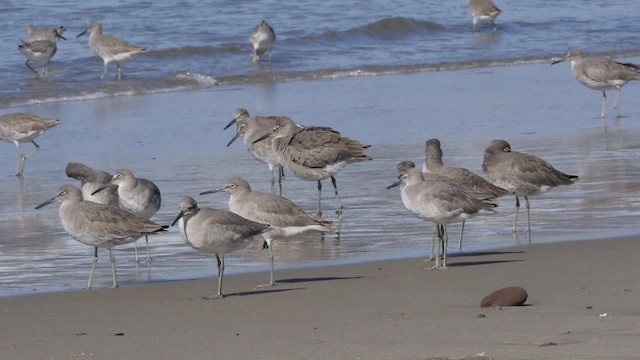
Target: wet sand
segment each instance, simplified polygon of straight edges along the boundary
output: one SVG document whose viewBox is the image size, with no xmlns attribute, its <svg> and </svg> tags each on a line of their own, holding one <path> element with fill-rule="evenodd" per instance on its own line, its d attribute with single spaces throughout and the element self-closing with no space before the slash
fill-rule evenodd
<svg viewBox="0 0 640 360">
<path fill-rule="evenodd" d="M 216 278 L 146 285 L 112 290 L 82 291 L 0 299 L 2 310 L 0 358 L 9 359 L 133 358 L 138 359 L 430 359 L 633 359 L 640 351 L 640 323 L 637 255 L 640 251 L 640 238 L 625 238 L 514 247 L 451 257 L 449 270 L 427 270 L 431 263 L 416 259 L 281 271 L 277 275 L 283 284 L 273 288 L 255 288 L 266 279 L 264 274 L 228 276 L 225 283 L 226 299 L 204 300 L 214 292 Z M 493 290 L 512 285 L 523 286 L 530 296 L 523 307 L 480 308 L 480 300 Z"/>
</svg>

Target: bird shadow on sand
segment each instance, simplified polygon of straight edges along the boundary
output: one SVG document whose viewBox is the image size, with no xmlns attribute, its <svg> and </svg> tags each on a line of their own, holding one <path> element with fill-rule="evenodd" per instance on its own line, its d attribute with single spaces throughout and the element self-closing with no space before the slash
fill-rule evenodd
<svg viewBox="0 0 640 360">
<path fill-rule="evenodd" d="M 448 256 L 451 257 L 464 257 L 485 256 L 501 255 L 516 254 L 522 254 L 526 252 L 524 251 L 474 251 L 476 252 L 471 252 L 452 254 Z"/>
<path fill-rule="evenodd" d="M 299 278 L 294 278 L 278 280 L 278 283 L 283 284 L 293 284 L 309 282 L 333 281 L 338 280 L 346 280 L 359 279 L 364 277 L 362 276 L 352 276 L 350 277 L 321 277 Z"/>
<path fill-rule="evenodd" d="M 512 260 L 497 260 L 475 261 L 465 261 L 452 263 L 448 263 L 447 266 L 450 267 L 462 267 L 471 266 L 488 265 L 495 264 L 508 263 L 525 261 L 522 259 L 516 259 Z"/>
<path fill-rule="evenodd" d="M 285 292 L 303 290 L 308 288 L 304 287 L 298 287 L 296 288 L 261 288 L 257 290 L 248 291 L 244 291 L 235 293 L 225 294 L 225 298 L 230 297 L 240 297 L 258 295 Z"/>
</svg>

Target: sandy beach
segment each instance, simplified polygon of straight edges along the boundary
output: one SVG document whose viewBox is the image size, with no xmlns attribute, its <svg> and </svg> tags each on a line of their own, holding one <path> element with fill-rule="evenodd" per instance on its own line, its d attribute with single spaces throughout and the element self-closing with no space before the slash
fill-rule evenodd
<svg viewBox="0 0 640 360">
<path fill-rule="evenodd" d="M 11 175 L 16 158 L 9 145 L 0 162 L 7 175 L 0 178 L 0 226 L 5 242 L 0 250 L 4 275 L 12 279 L 1 290 L 36 294 L 1 298 L 0 359 L 568 359 L 635 359 L 640 351 L 640 294 L 637 258 L 640 248 L 637 232 L 639 109 L 632 100 L 638 96 L 637 83 L 624 88 L 621 108 L 625 118 L 599 120 L 599 93 L 580 87 L 567 68 L 536 65 L 322 81 L 263 84 L 198 91 L 47 104 L 17 109 L 60 117 L 62 125 L 41 138 L 42 151 L 27 163 L 23 181 Z M 111 290 L 109 264 L 101 252 L 95 290 L 79 290 L 87 281 L 91 249 L 72 240 L 62 230 L 55 205 L 36 212 L 34 206 L 53 196 L 58 186 L 69 181 L 62 172 L 68 161 L 81 161 L 106 170 L 128 167 L 160 184 L 164 205 L 154 220 L 168 224 L 175 216 L 180 198 L 219 186 L 231 175 L 247 176 L 260 191 L 268 188 L 266 167 L 250 159 L 241 146 L 223 147 L 233 134 L 221 131 L 236 107 L 245 107 L 255 114 L 287 114 L 303 123 L 329 126 L 372 146 L 373 161 L 343 170 L 338 178 L 346 207 L 341 235 L 322 241 L 292 241 L 276 248 L 276 277 L 285 284 L 272 288 L 255 288 L 267 280 L 266 255 L 260 249 L 233 253 L 225 277 L 225 300 L 204 300 L 216 287 L 214 262 L 187 247 L 174 229 L 153 241 L 152 279 L 134 280 L 131 257 L 117 253 L 122 288 Z M 491 138 L 508 138 L 515 149 L 539 155 L 565 171 L 581 176 L 580 182 L 532 199 L 532 245 L 512 237 L 513 198 L 499 199 L 500 216 L 474 219 L 465 233 L 465 250 L 451 257 L 447 271 L 431 271 L 425 261 L 430 225 L 408 214 L 397 191 L 383 189 L 395 180 L 395 164 L 402 160 L 422 161 L 425 139 L 438 136 L 446 146 L 445 160 L 481 173 L 482 152 Z M 530 293 L 525 307 L 497 309 L 480 308 L 481 299 L 494 290 L 517 284 Z M 313 209 L 316 197 L 315 185 L 289 177 L 287 195 L 307 209 Z M 226 209 L 228 196 L 201 197 L 202 205 Z M 332 191 L 326 191 L 323 201 L 327 215 L 334 218 Z M 412 253 L 415 258 L 361 263 L 365 259 L 398 258 Z M 319 266 L 298 269 L 309 262 Z"/>
<path fill-rule="evenodd" d="M 634 359 L 640 351 L 640 323 L 637 255 L 640 251 L 640 241 L 636 238 L 613 239 L 514 247 L 453 257 L 447 271 L 426 270 L 431 265 L 422 258 L 341 266 L 290 270 L 278 273 L 283 284 L 273 288 L 255 288 L 265 280 L 265 273 L 227 277 L 225 285 L 228 296 L 220 300 L 204 300 L 215 288 L 215 278 L 147 285 L 111 290 L 82 291 L 0 299 L 2 310 L 0 359 L 205 359 Z M 512 285 L 523 286 L 530 295 L 524 307 L 480 308 L 480 299 L 493 290 Z"/>
</svg>

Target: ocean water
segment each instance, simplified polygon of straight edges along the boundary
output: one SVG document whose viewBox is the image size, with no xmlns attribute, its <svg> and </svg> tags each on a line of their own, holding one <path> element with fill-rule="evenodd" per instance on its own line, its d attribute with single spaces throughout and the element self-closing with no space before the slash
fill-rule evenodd
<svg viewBox="0 0 640 360">
<path fill-rule="evenodd" d="M 374 259 L 427 255 L 431 225 L 411 216 L 403 207 L 397 189 L 385 190 L 395 179 L 395 164 L 403 159 L 422 163 L 425 139 L 437 136 L 443 143 L 445 162 L 481 173 L 482 152 L 492 138 L 508 138 L 514 150 L 536 154 L 563 171 L 581 176 L 579 183 L 532 198 L 532 242 L 569 241 L 638 234 L 637 222 L 640 216 L 640 116 L 638 83 L 624 87 L 621 109 L 624 118 L 599 120 L 600 95 L 575 83 L 567 64 L 549 66 L 550 59 L 564 55 L 571 46 L 640 63 L 640 2 L 541 1 L 532 6 L 518 1 L 497 1 L 504 13 L 497 19 L 498 33 L 485 26 L 473 34 L 465 2 L 422 3 L 417 1 L 297 2 L 290 4 L 272 1 L 181 2 L 177 3 L 118 1 L 107 5 L 98 1 L 72 2 L 55 1 L 3 2 L 0 36 L 5 47 L 0 62 L 0 109 L 4 112 L 27 111 L 61 119 L 63 123 L 38 139 L 43 150 L 28 160 L 23 178 L 12 176 L 18 158 L 12 144 L 0 143 L 0 296 L 80 289 L 86 284 L 93 250 L 71 239 L 62 229 L 55 204 L 37 211 L 33 207 L 54 195 L 59 185 L 72 182 L 63 173 L 68 161 L 77 161 L 109 171 L 125 167 L 157 183 L 163 194 L 163 207 L 153 219 L 168 225 L 177 214 L 177 204 L 184 195 L 194 196 L 201 205 L 226 209 L 227 194 L 196 196 L 199 192 L 221 186 L 229 176 L 247 177 L 255 190 L 268 191 L 268 169 L 248 156 L 240 142 L 224 148 L 233 133 L 222 129 L 238 106 L 257 114 L 286 114 L 302 124 L 330 126 L 373 147 L 368 151 L 375 161 L 347 166 L 337 177 L 346 214 L 341 222 L 335 217 L 333 191 L 326 180 L 323 191 L 323 212 L 340 230 L 338 234 L 305 236 L 275 243 L 277 269 L 290 266 L 327 265 Z M 152 265 L 135 268 L 132 246 L 115 249 L 121 285 L 212 276 L 216 273 L 214 260 L 187 247 L 174 229 L 151 239 Z M 114 64 L 105 80 L 99 80 L 103 63 L 90 52 L 86 37 L 74 38 L 91 21 L 101 21 L 105 32 L 149 48 L 149 52 L 123 64 L 124 79 L 117 82 Z M 530 242 L 526 235 L 512 236 L 513 197 L 499 199 L 499 216 L 473 219 L 465 230 L 464 252 Z M 47 79 L 35 79 L 16 47 L 27 25 L 66 27 L 68 41 L 61 40 Z M 271 62 L 251 63 L 250 29 L 262 19 L 269 21 L 278 35 Z M 227 274 L 251 271 L 267 272 L 267 257 L 258 244 L 227 256 Z M 315 209 L 316 185 L 287 176 L 286 196 L 310 211 Z M 110 266 L 102 250 L 93 286 L 110 287 Z M 450 249 L 455 256 L 458 226 L 450 226 Z"/>
<path fill-rule="evenodd" d="M 640 55 L 639 27 L 640 3 L 633 0 L 599 1 L 570 0 L 562 1 L 542 0 L 533 5 L 520 1 L 497 1 L 503 12 L 497 19 L 499 31 L 494 33 L 488 24 L 473 34 L 465 0 L 437 2 L 409 1 L 226 1 L 204 2 L 102 1 L 28 0 L 24 1 L 4 1 L 0 11 L 0 42 L 3 47 L 0 70 L 3 85 L 0 89 L 0 106 L 93 98 L 108 96 L 142 94 L 211 87 L 216 85 L 362 76 L 401 72 L 432 71 L 549 61 L 551 57 L 564 55 L 571 46 L 608 55 Z M 96 81 L 102 73 L 102 63 L 88 48 L 88 37 L 75 38 L 92 20 L 101 22 L 105 33 L 114 35 L 150 50 L 136 60 L 123 63 L 125 81 L 117 82 L 114 63 L 106 81 Z M 29 23 L 35 26 L 66 26 L 68 41 L 61 40 L 46 80 L 38 80 L 24 64 L 24 59 L 15 46 L 26 37 L 24 30 Z M 264 18 L 275 28 L 277 35 L 271 63 L 251 64 L 249 31 Z"/>
</svg>

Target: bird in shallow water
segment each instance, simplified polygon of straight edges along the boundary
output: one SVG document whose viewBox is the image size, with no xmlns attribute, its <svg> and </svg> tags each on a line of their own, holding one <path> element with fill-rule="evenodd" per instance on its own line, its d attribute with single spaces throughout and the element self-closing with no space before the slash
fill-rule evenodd
<svg viewBox="0 0 640 360">
<path fill-rule="evenodd" d="M 107 72 L 107 67 L 110 62 L 116 62 L 118 71 L 118 80 L 122 79 L 121 70 L 121 62 L 139 54 L 146 52 L 146 48 L 135 46 L 111 35 L 102 34 L 102 27 L 100 23 L 96 22 L 92 22 L 84 31 L 77 35 L 77 38 L 89 32 L 89 45 L 92 51 L 99 57 L 103 59 L 104 65 L 104 70 L 101 76 L 103 80 Z"/>
<path fill-rule="evenodd" d="M 48 119 L 29 113 L 9 113 L 0 116 L 0 140 L 14 143 L 18 149 L 19 159 L 18 166 L 16 172 L 16 176 L 21 176 L 27 159 L 41 148 L 35 141 L 36 138 L 54 126 L 60 124 L 60 120 L 56 119 Z M 20 143 L 31 142 L 35 147 L 29 154 L 25 155 L 20 146 Z"/>
<path fill-rule="evenodd" d="M 276 40 L 276 36 L 275 32 L 271 26 L 264 20 L 262 20 L 261 23 L 252 28 L 250 39 L 251 44 L 252 42 L 253 48 L 252 60 L 255 64 L 267 51 L 269 55 L 269 62 L 271 62 L 271 50 Z"/>
<path fill-rule="evenodd" d="M 617 89 L 617 91 L 614 102 L 614 108 L 617 118 L 621 116 L 619 109 L 619 98 L 622 87 L 632 80 L 640 80 L 640 65 L 629 63 L 621 63 L 606 57 L 596 57 L 586 56 L 582 51 L 572 48 L 564 58 L 550 63 L 553 65 L 561 62 L 568 61 L 571 63 L 571 69 L 574 76 L 580 83 L 589 88 L 595 90 L 602 91 L 602 101 L 601 118 L 605 117 L 606 95 L 606 90 Z"/>
<path fill-rule="evenodd" d="M 164 232 L 167 226 L 159 225 L 151 221 L 134 215 L 118 208 L 83 200 L 81 190 L 73 185 L 62 185 L 55 196 L 35 207 L 39 209 L 53 202 L 60 202 L 59 216 L 64 229 L 72 238 L 84 244 L 94 247 L 94 255 L 90 274 L 87 286 L 89 290 L 92 286 L 92 280 L 98 259 L 98 248 L 106 248 L 111 262 L 113 288 L 118 287 L 116 271 L 115 257 L 112 252 L 113 247 L 134 242 L 140 237 Z"/>
<path fill-rule="evenodd" d="M 513 151 L 509 143 L 504 140 L 498 139 L 492 141 L 486 149 L 482 166 L 484 173 L 493 184 L 508 190 L 516 196 L 516 207 L 513 228 L 513 233 L 517 233 L 517 218 L 520 205 L 519 197 L 523 196 L 526 202 L 527 216 L 527 233 L 530 234 L 530 205 L 528 197 L 534 195 L 542 194 L 557 186 L 573 184 L 579 176 L 566 174 L 556 169 L 544 160 L 534 156 Z"/>
</svg>

